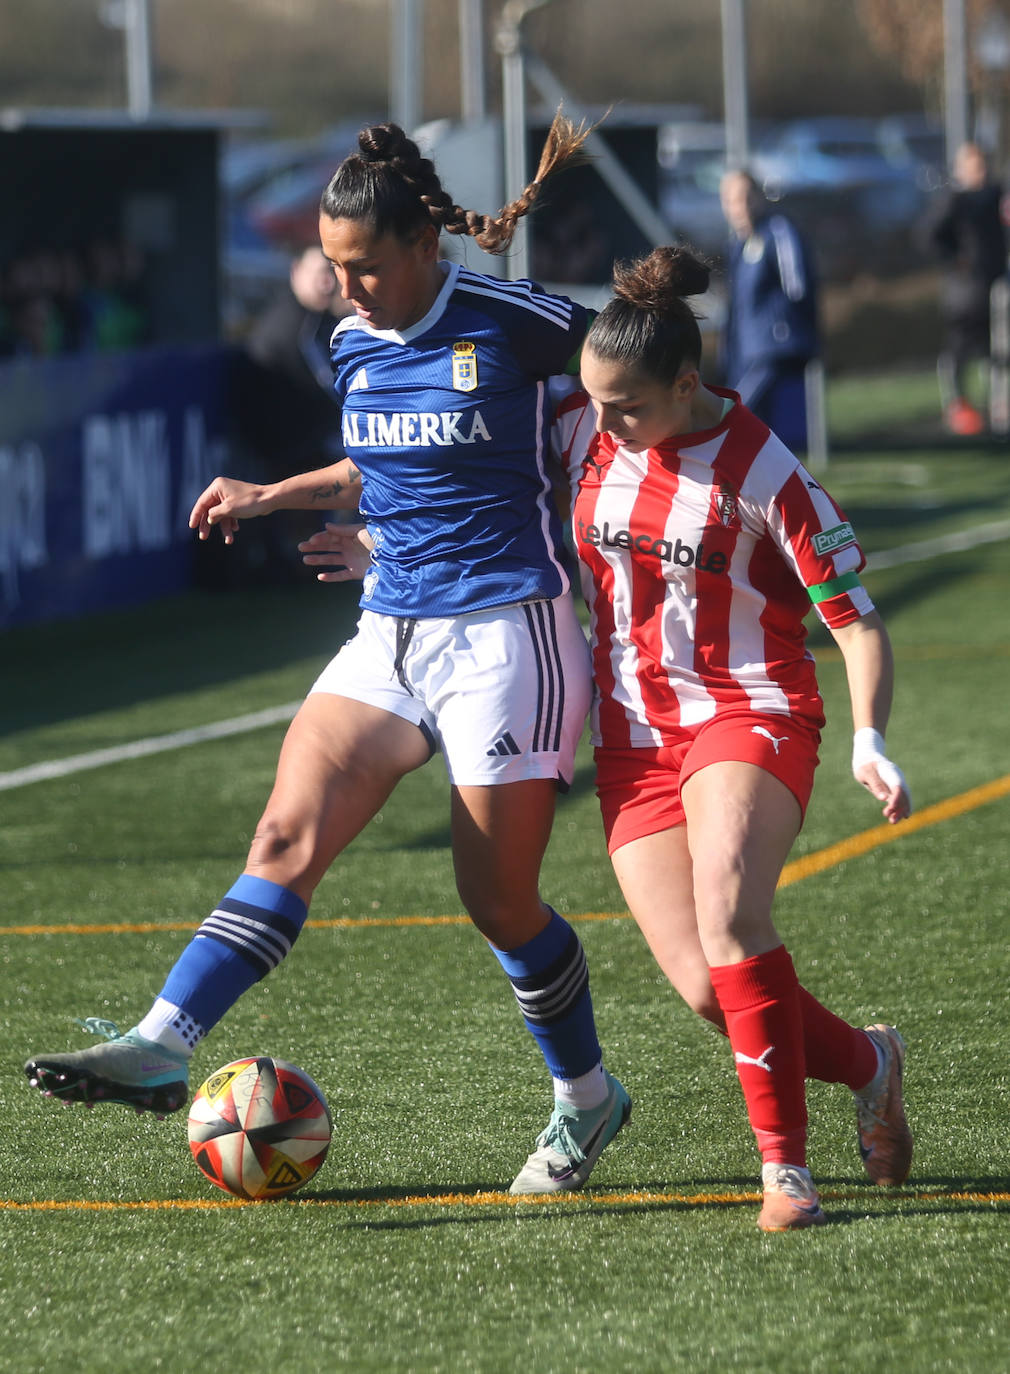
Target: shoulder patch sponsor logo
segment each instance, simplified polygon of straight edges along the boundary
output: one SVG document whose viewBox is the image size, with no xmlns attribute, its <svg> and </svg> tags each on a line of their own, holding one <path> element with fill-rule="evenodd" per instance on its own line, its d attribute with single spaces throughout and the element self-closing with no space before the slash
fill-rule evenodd
<svg viewBox="0 0 1010 1374">
<path fill-rule="evenodd" d="M 855 542 L 855 536 L 851 524 L 846 522 L 836 526 L 829 530 L 818 533 L 813 536 L 811 542 L 816 553 L 821 556 L 832 553 Z"/>
<path fill-rule="evenodd" d="M 476 345 L 469 341 L 458 341 L 452 345 L 452 364 L 453 388 L 462 391 L 471 391 L 475 389 L 478 381 L 477 368 Z"/>
</svg>

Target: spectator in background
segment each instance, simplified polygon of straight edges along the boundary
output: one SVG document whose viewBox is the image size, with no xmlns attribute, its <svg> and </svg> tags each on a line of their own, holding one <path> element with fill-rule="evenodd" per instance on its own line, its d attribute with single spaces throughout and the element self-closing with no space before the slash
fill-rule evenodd
<svg viewBox="0 0 1010 1374">
<path fill-rule="evenodd" d="M 727 259 L 728 307 L 722 341 L 722 366 L 726 385 L 739 392 L 742 402 L 792 448 L 806 450 L 805 367 L 820 352 L 815 279 L 807 246 L 793 223 L 780 212 L 772 210 L 755 178 L 746 171 L 730 171 L 723 177 L 720 188 L 722 208 L 730 230 L 730 245 Z"/>
<path fill-rule="evenodd" d="M 0 296 L 0 356 L 54 357 L 81 351 L 108 351 L 134 349 L 150 341 L 150 320 L 144 292 L 144 262 L 136 247 L 113 238 L 96 236 L 83 253 L 73 246 L 28 246 L 6 265 Z"/>
<path fill-rule="evenodd" d="M 256 409 L 263 422 L 258 429 L 274 452 L 266 460 L 276 479 L 344 456 L 340 438 L 340 412 L 333 392 L 333 374 L 330 358 L 330 339 L 337 322 L 349 311 L 340 297 L 332 267 L 318 246 L 305 247 L 291 262 L 288 285 L 254 325 L 247 341 L 247 351 L 256 366 L 253 382 L 260 397 Z"/>
<path fill-rule="evenodd" d="M 144 266 L 142 254 L 134 245 L 107 235 L 96 235 L 87 246 L 84 258 L 84 280 L 79 285 L 79 334 L 76 345 L 82 350 L 127 351 L 151 341 L 150 319 L 143 288 Z"/>
<path fill-rule="evenodd" d="M 958 149 L 954 159 L 952 188 L 932 212 L 927 227 L 930 244 L 945 266 L 940 304 L 945 333 L 944 346 L 937 363 L 942 408 L 948 429 L 963 436 L 980 433 L 986 425 L 982 414 L 967 398 L 969 364 L 990 356 L 990 294 L 994 281 L 1007 271 L 1007 225 L 1010 220 L 1010 200 L 990 177 L 986 156 L 980 145 L 969 141 Z"/>
</svg>

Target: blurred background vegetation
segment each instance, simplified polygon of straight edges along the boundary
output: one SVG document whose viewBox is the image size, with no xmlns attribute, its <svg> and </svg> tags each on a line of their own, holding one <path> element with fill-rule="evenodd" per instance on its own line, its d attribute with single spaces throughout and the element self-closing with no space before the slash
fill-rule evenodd
<svg viewBox="0 0 1010 1374">
<path fill-rule="evenodd" d="M 155 87 L 159 103 L 169 107 L 217 108 L 250 107 L 266 111 L 280 134 L 306 134 L 360 113 L 385 109 L 388 89 L 390 4 L 385 0 L 153 0 Z M 943 0 L 752 0 L 748 7 L 748 52 L 751 110 L 756 119 L 785 119 L 813 113 L 883 114 L 909 110 L 941 112 Z M 525 33 L 567 86 L 585 101 L 671 101 L 697 103 L 713 118 L 722 114 L 720 5 L 646 0 L 616 6 L 611 0 L 556 0 L 526 20 Z M 115 30 L 117 0 L 0 0 L 0 105 L 121 105 L 124 80 L 122 44 Z M 426 119 L 457 115 L 460 108 L 457 0 L 426 0 L 424 11 L 423 114 Z M 484 0 L 489 106 L 500 106 L 500 82 L 493 37 L 505 0 Z M 995 11 L 1010 20 L 1010 0 L 966 0 L 969 27 Z M 970 53 L 973 82 L 986 79 L 975 54 Z"/>
</svg>

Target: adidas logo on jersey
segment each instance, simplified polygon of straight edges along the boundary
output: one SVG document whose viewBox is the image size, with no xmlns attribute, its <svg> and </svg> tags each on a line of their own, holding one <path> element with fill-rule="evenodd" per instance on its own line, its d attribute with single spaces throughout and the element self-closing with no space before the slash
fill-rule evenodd
<svg viewBox="0 0 1010 1374">
<path fill-rule="evenodd" d="M 579 541 L 593 547 L 607 547 L 625 549 L 649 557 L 654 557 L 663 562 L 670 562 L 685 568 L 695 566 L 700 570 L 717 574 L 724 573 L 728 566 L 728 557 L 720 550 L 706 555 L 702 541 L 694 548 L 677 538 L 674 543 L 667 539 L 654 538 L 648 534 L 633 535 L 626 528 L 612 531 L 608 522 L 604 522 L 602 529 L 594 525 L 586 525 L 580 520 L 578 524 Z"/>
<path fill-rule="evenodd" d="M 369 385 L 366 367 L 361 367 L 354 375 L 347 388 L 347 393 L 359 390 L 367 389 Z"/>
<path fill-rule="evenodd" d="M 468 412 L 403 412 L 388 414 L 373 412 L 359 412 L 345 408 L 343 413 L 342 436 L 345 447 L 392 448 L 467 445 L 483 440 L 489 442 L 492 437 L 479 410 Z"/>
</svg>

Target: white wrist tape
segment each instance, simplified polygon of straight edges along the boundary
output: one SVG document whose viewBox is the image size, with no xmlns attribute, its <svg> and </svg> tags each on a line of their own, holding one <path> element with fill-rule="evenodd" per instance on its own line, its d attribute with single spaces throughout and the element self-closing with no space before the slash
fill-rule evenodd
<svg viewBox="0 0 1010 1374">
<path fill-rule="evenodd" d="M 853 738 L 852 767 L 854 772 L 864 764 L 875 763 L 881 760 L 886 760 L 884 738 L 877 730 L 870 727 L 864 727 L 856 731 Z"/>
<path fill-rule="evenodd" d="M 853 773 L 858 777 L 857 770 L 867 764 L 875 764 L 880 779 L 889 787 L 898 786 L 908 792 L 907 783 L 900 769 L 887 758 L 884 751 L 885 747 L 883 736 L 876 730 L 870 727 L 865 727 L 856 731 L 853 738 L 852 765 Z"/>
</svg>

